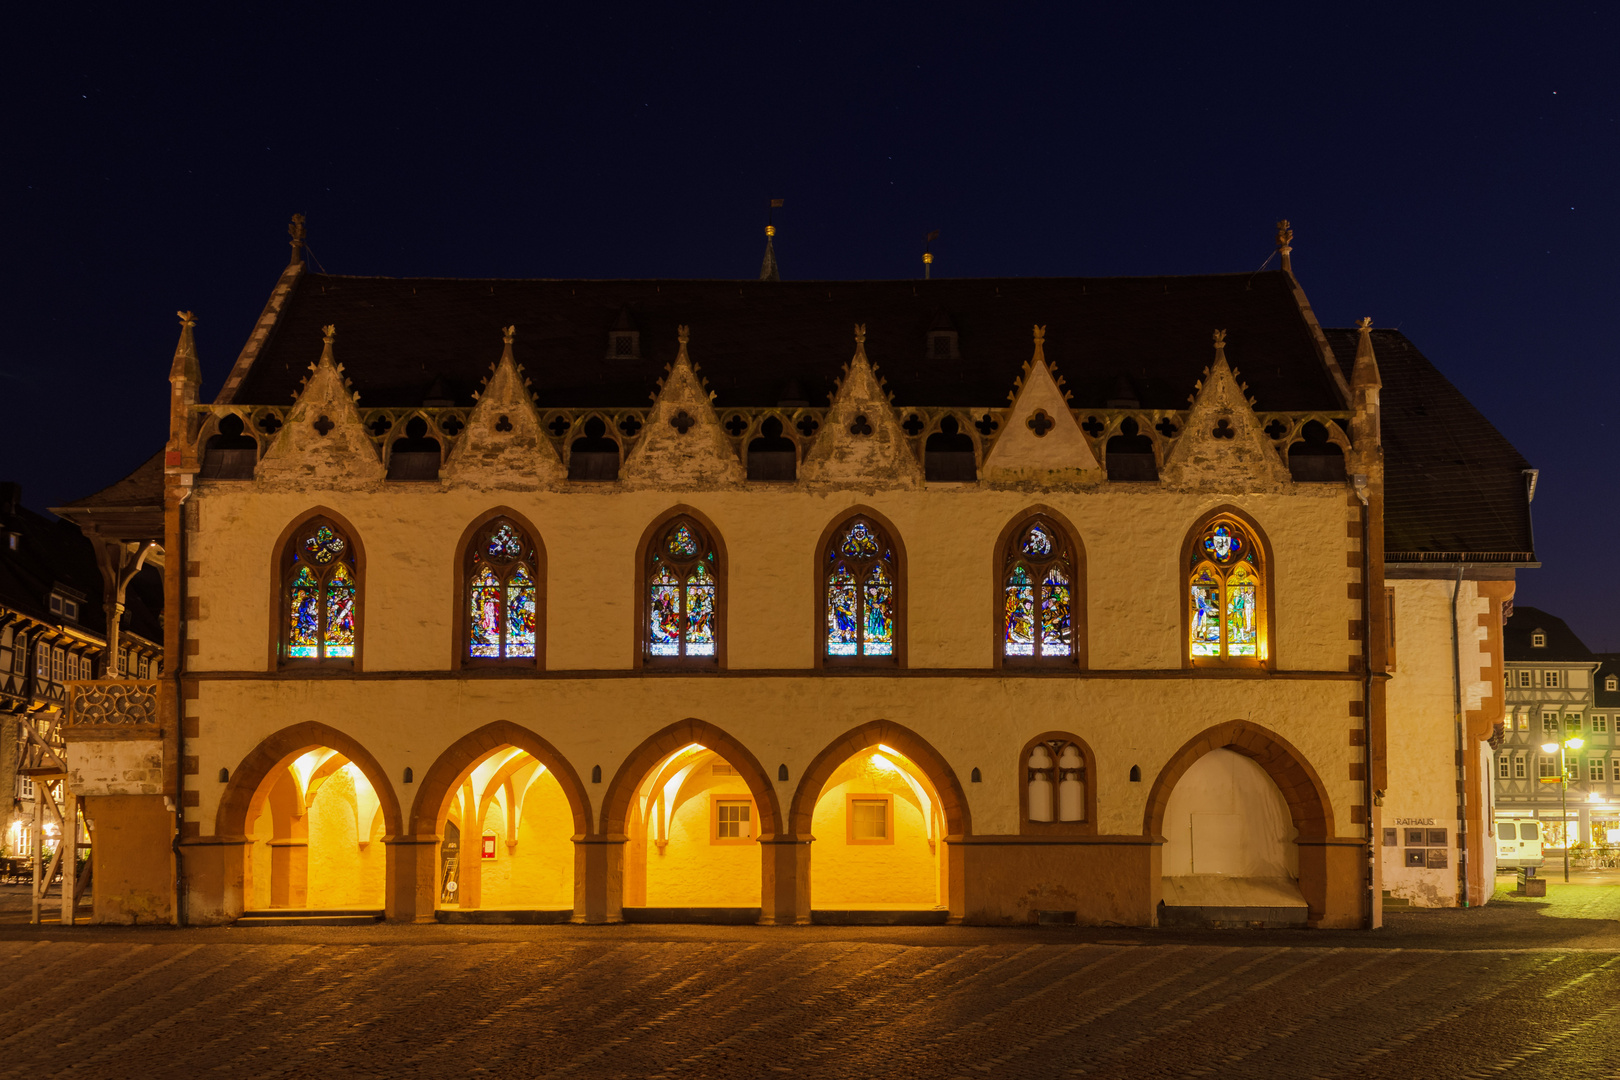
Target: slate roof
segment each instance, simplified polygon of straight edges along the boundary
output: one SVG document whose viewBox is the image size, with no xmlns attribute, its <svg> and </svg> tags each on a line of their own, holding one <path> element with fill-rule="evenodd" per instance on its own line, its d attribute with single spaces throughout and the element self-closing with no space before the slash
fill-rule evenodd
<svg viewBox="0 0 1620 1080">
<path fill-rule="evenodd" d="M 0 501 L 0 532 L 20 532 L 19 548 L 13 551 L 7 543 L 0 543 L 0 606 L 53 625 L 75 625 L 94 635 L 105 636 L 106 619 L 102 604 L 103 585 L 91 543 L 74 524 L 66 520 L 51 520 L 11 500 L 20 494 L 16 485 L 8 485 L 10 490 Z M 161 642 L 162 580 L 155 567 L 144 567 L 126 590 L 126 625 L 129 630 L 155 643 Z M 78 620 L 67 620 L 49 610 L 49 598 L 59 584 L 73 590 L 80 603 Z"/>
<path fill-rule="evenodd" d="M 1388 562 L 1457 561 L 1464 555 L 1471 561 L 1535 562 L 1527 481 L 1523 472 L 1532 466 L 1400 331 L 1375 328 L 1371 337 L 1382 380 L 1382 434 L 1385 458 L 1385 549 Z M 1324 332 L 1348 379 L 1356 350 L 1357 330 L 1328 328 Z"/>
<path fill-rule="evenodd" d="M 1610 691 L 1605 689 L 1607 677 L 1612 676 L 1620 677 L 1620 653 L 1600 653 L 1594 655 L 1602 662 L 1596 674 L 1594 701 L 1596 707 L 1613 709 L 1620 708 L 1620 689 Z"/>
<path fill-rule="evenodd" d="M 1594 661 L 1598 659 L 1563 620 L 1534 607 L 1515 605 L 1513 613 L 1504 624 L 1504 659 L 1509 662 L 1530 662 L 1541 661 L 1564 662 Z M 1538 648 L 1532 645 L 1533 635 L 1538 629 L 1546 634 L 1546 646 Z"/>
<path fill-rule="evenodd" d="M 92 526 L 108 537 L 125 540 L 151 540 L 161 543 L 164 536 L 164 452 L 160 450 L 130 474 L 106 488 L 60 507 L 52 507 L 51 512 L 77 523 Z"/>
<path fill-rule="evenodd" d="M 322 325 L 337 325 L 337 357 L 365 406 L 419 406 L 437 377 L 458 404 L 469 404 L 501 348 L 499 327 L 517 325 L 516 352 L 541 407 L 644 407 L 677 347 L 676 326 L 691 325 L 691 354 L 717 397 L 716 406 L 772 406 L 789 399 L 824 406 L 843 366 L 854 353 L 853 324 L 868 326 L 867 351 L 900 406 L 1004 406 L 1032 350 L 1032 325 L 1047 325 L 1046 356 L 1057 362 L 1077 407 L 1103 407 L 1121 373 L 1131 380 L 1143 408 L 1183 409 L 1212 354 L 1212 330 L 1227 329 L 1227 354 L 1263 410 L 1334 410 L 1346 408 L 1299 306 L 1289 274 L 1265 273 L 1138 278 L 1039 278 L 776 282 L 696 280 L 599 281 L 406 279 L 300 274 L 263 348 L 231 399 L 238 403 L 287 405 L 320 352 Z M 608 333 L 624 308 L 640 333 L 641 359 L 605 360 Z M 943 311 L 959 333 L 960 359 L 927 359 L 927 333 Z"/>
</svg>

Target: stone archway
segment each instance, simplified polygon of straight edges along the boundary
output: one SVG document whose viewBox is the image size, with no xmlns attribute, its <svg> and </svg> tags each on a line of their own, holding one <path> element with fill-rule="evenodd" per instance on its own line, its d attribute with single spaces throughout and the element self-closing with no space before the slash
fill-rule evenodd
<svg viewBox="0 0 1620 1080">
<path fill-rule="evenodd" d="M 791 832 L 788 838 L 798 844 L 799 858 L 797 881 L 802 913 L 807 917 L 811 907 L 811 852 L 812 822 L 824 788 L 844 763 L 865 751 L 878 746 L 888 746 L 917 766 L 933 788 L 945 829 L 940 854 L 941 900 L 953 922 L 963 918 L 965 901 L 960 861 L 951 858 L 950 846 L 972 835 L 971 815 L 965 793 L 952 767 L 924 737 L 904 726 L 884 719 L 857 726 L 831 742 L 813 759 L 796 788 L 787 820 Z"/>
<path fill-rule="evenodd" d="M 624 861 L 634 797 L 646 776 L 669 756 L 694 743 L 713 751 L 736 770 L 758 809 L 758 841 L 762 850 L 761 923 L 795 922 L 792 881 L 778 881 L 783 818 L 777 794 L 769 775 L 754 754 L 722 728 L 692 717 L 672 724 L 644 740 L 622 763 L 608 786 L 600 813 L 598 834 L 586 841 L 595 851 L 587 851 L 587 860 L 594 856 L 601 866 L 589 866 L 591 882 L 601 882 L 602 895 L 587 897 L 586 919 L 575 921 L 616 922 L 622 919 L 625 880 Z M 789 899 L 784 903 L 781 895 L 785 888 Z"/>
<path fill-rule="evenodd" d="M 1304 754 L 1276 732 L 1250 721 L 1236 720 L 1207 729 L 1184 743 L 1162 767 L 1149 792 L 1143 818 L 1143 835 L 1162 842 L 1171 792 L 1193 764 L 1215 749 L 1225 749 L 1250 759 L 1260 766 L 1282 794 L 1297 834 L 1299 861 L 1299 889 L 1306 899 L 1311 925 L 1341 927 L 1359 926 L 1363 897 L 1362 866 L 1368 841 L 1364 838 L 1336 836 L 1332 801 L 1322 780 Z"/>
<path fill-rule="evenodd" d="M 510 747 L 524 752 L 537 761 L 558 781 L 570 810 L 576 848 L 574 856 L 574 902 L 577 913 L 581 908 L 585 874 L 579 844 L 591 834 L 591 806 L 585 788 L 573 766 L 552 744 L 528 728 L 505 720 L 492 722 L 464 735 L 444 750 L 424 774 L 410 810 L 407 833 L 391 845 L 402 865 L 410 862 L 410 878 L 390 893 L 397 900 L 398 918 L 421 922 L 434 921 L 438 888 L 436 855 L 441 822 L 447 802 L 474 770 L 493 753 Z"/>
</svg>

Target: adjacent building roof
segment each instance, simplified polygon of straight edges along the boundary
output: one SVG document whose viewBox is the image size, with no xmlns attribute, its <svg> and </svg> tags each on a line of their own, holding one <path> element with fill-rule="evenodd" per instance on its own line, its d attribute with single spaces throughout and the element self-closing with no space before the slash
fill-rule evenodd
<svg viewBox="0 0 1620 1080">
<path fill-rule="evenodd" d="M 1535 562 L 1530 510 L 1529 462 L 1399 330 L 1373 330 L 1372 341 L 1382 380 L 1382 435 L 1385 459 L 1385 547 L 1387 562 Z M 1358 333 L 1351 328 L 1324 331 L 1347 377 L 1353 365 Z"/>
<path fill-rule="evenodd" d="M 91 543 L 73 523 L 65 520 L 51 520 L 21 505 L 19 484 L 0 484 L 0 607 L 47 623 L 78 627 L 91 635 L 104 637 L 106 622 L 103 601 L 103 584 Z M 154 643 L 161 642 L 162 579 L 155 567 L 144 567 L 126 590 L 126 628 Z M 69 620 L 49 609 L 52 592 L 60 592 L 78 602 L 78 619 Z M 10 535 L 17 535 L 17 547 L 11 547 Z"/>
<path fill-rule="evenodd" d="M 1227 329 L 1227 354 L 1263 410 L 1340 410 L 1347 406 L 1297 299 L 1292 276 L 1281 272 L 1141 278 L 1037 278 L 853 281 L 614 280 L 610 281 L 399 279 L 305 273 L 298 275 L 266 340 L 230 400 L 239 403 L 284 405 L 292 400 L 321 348 L 322 326 L 337 325 L 337 356 L 364 406 L 421 406 L 436 379 L 457 404 L 469 404 L 500 351 L 499 327 L 517 325 L 516 352 L 541 407 L 644 407 L 677 349 L 677 325 L 691 326 L 691 353 L 721 407 L 773 406 L 785 400 L 824 405 L 853 349 L 853 326 L 867 325 L 867 351 L 900 406 L 1003 407 L 1032 351 L 1032 325 L 1046 325 L 1046 356 L 1057 363 L 1077 407 L 1104 407 L 1123 374 L 1143 408 L 1183 409 L 1212 356 L 1212 330 Z M 640 357 L 608 358 L 608 334 L 625 312 L 640 334 Z M 958 358 L 929 358 L 927 333 L 944 312 L 959 334 Z"/>
<path fill-rule="evenodd" d="M 1512 614 L 1504 624 L 1504 658 L 1509 662 L 1592 662 L 1598 659 L 1568 626 L 1565 621 L 1536 608 L 1516 605 Z M 1545 635 L 1545 645 L 1539 646 L 1534 645 L 1534 636 L 1538 633 Z"/>
<path fill-rule="evenodd" d="M 100 533 L 110 539 L 129 541 L 149 540 L 161 543 L 164 537 L 164 453 L 160 450 L 130 474 L 108 487 L 64 506 L 51 508 L 53 513 Z"/>
<path fill-rule="evenodd" d="M 1620 653 L 1599 653 L 1594 655 L 1601 661 L 1595 678 L 1594 705 L 1599 708 L 1620 709 Z M 1607 690 L 1607 680 L 1611 677 L 1616 678 L 1616 690 Z"/>
</svg>

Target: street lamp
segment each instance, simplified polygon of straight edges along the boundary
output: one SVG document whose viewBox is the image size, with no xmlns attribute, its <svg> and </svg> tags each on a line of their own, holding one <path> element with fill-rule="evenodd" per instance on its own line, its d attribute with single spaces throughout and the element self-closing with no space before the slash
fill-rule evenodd
<svg viewBox="0 0 1620 1080">
<path fill-rule="evenodd" d="M 1577 751 L 1583 747 L 1585 741 L 1578 737 L 1572 737 L 1562 743 L 1552 742 L 1541 745 L 1543 752 L 1550 754 L 1557 752 L 1559 756 L 1559 779 L 1561 798 L 1561 829 L 1563 841 L 1564 882 L 1569 883 L 1569 856 L 1570 842 L 1567 813 L 1567 797 L 1568 775 L 1566 761 L 1566 749 Z"/>
</svg>

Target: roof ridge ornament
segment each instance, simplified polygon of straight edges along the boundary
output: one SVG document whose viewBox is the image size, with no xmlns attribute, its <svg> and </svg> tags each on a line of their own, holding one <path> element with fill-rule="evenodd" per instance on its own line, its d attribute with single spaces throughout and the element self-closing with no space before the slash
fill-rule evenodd
<svg viewBox="0 0 1620 1080">
<path fill-rule="evenodd" d="M 187 379 L 194 389 L 200 381 L 200 365 L 197 355 L 193 330 L 196 324 L 195 314 L 191 311 L 176 311 L 181 329 L 171 367 L 170 380 Z"/>
<path fill-rule="evenodd" d="M 1282 219 L 1277 222 L 1276 229 L 1277 252 L 1280 256 L 1281 269 L 1292 275 L 1291 262 L 1292 241 L 1295 234 L 1288 219 Z"/>
<path fill-rule="evenodd" d="M 786 200 L 778 198 L 769 200 L 767 222 L 765 233 L 767 241 L 759 276 L 760 281 L 779 281 L 780 277 L 778 265 L 774 251 L 773 239 L 776 232 L 772 218 L 774 209 L 782 207 Z"/>
<path fill-rule="evenodd" d="M 1046 325 L 1034 325 L 1033 330 L 1033 350 L 1032 361 L 1045 362 L 1044 345 Z"/>
<path fill-rule="evenodd" d="M 290 240 L 291 253 L 289 265 L 303 264 L 304 259 L 303 251 L 305 244 L 306 230 L 305 225 L 306 217 L 300 213 L 296 213 L 292 216 L 288 229 Z"/>
<path fill-rule="evenodd" d="M 1225 348 L 1227 330 L 1223 329 L 1218 329 L 1213 331 L 1213 342 L 1215 353 L 1215 362 L 1220 363 L 1226 363 Z"/>
</svg>

